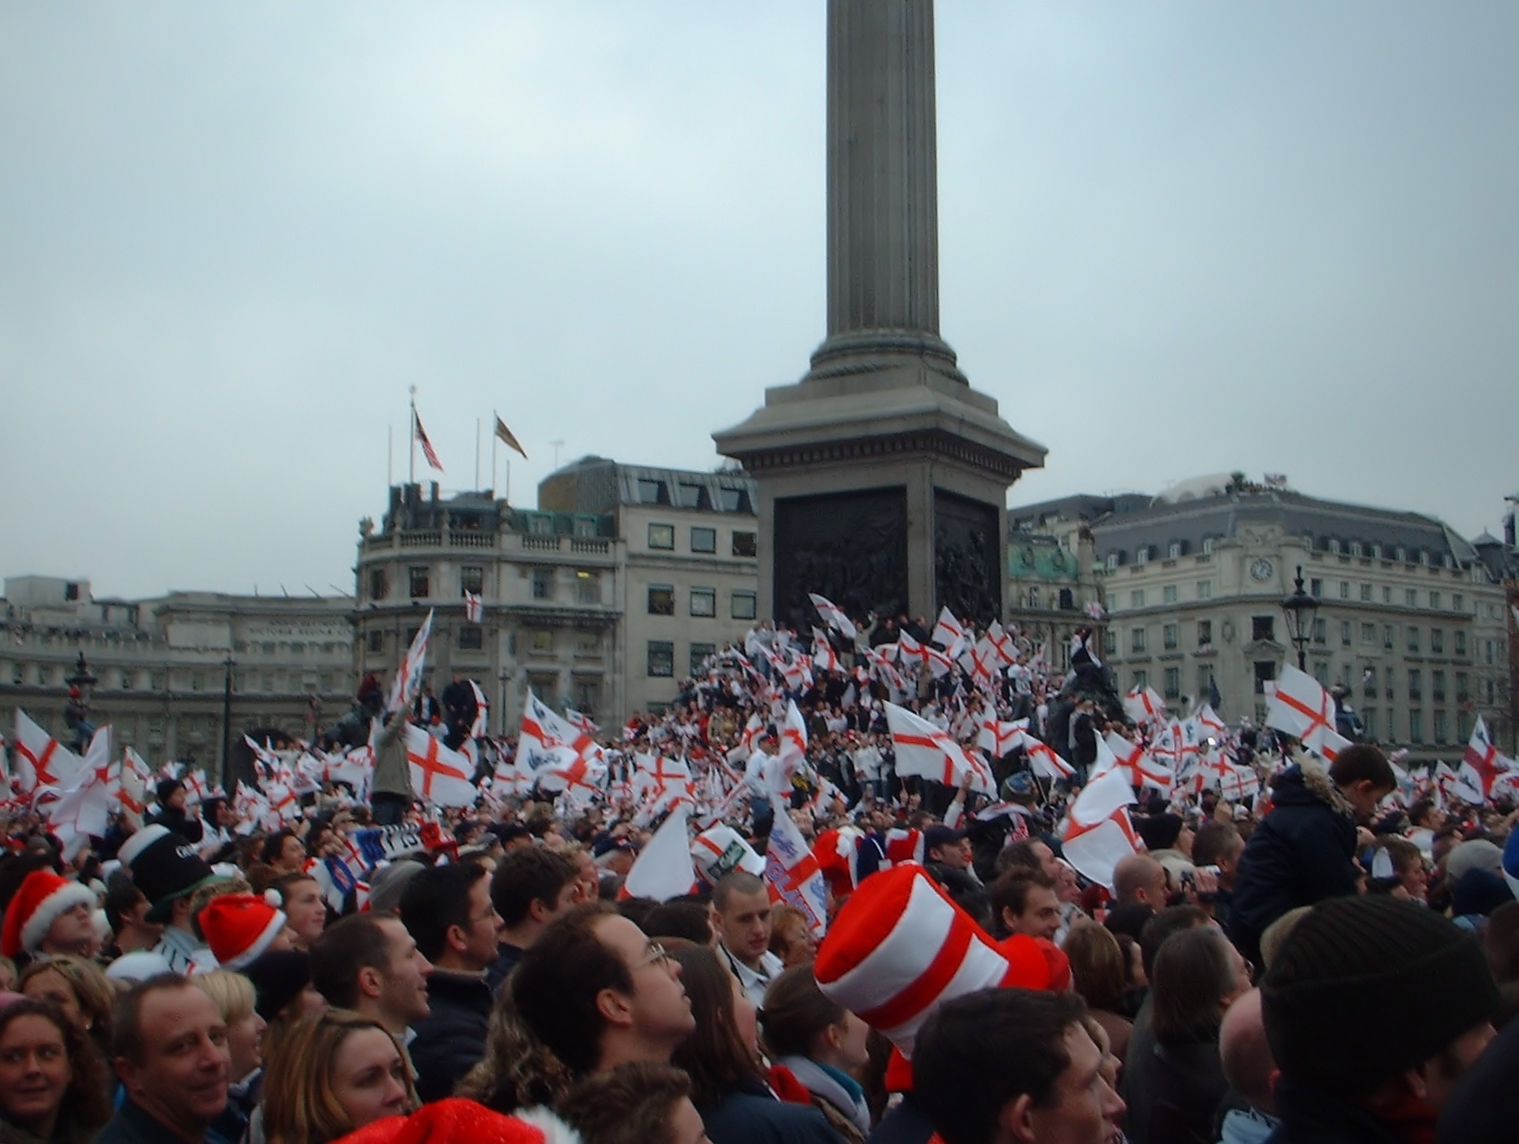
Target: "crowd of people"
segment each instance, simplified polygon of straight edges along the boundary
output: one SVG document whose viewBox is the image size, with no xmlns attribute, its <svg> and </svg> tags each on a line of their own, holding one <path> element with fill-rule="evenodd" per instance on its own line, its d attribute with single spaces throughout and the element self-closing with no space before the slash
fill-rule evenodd
<svg viewBox="0 0 1519 1144">
<path fill-rule="evenodd" d="M 1086 793 L 1112 778 L 1114 745 L 1144 751 L 1178 735 L 1171 715 L 1116 693 L 1083 632 L 1066 667 L 1013 632 L 875 617 L 800 636 L 765 624 L 683 684 L 678 703 L 603 735 L 574 713 L 573 777 L 550 784 L 515 736 L 481 738 L 482 712 L 465 688 L 385 713 L 377 680 L 363 686 L 362 721 L 376 720 L 369 776 L 323 780 L 272 818 L 166 770 L 141 813 L 122 804 L 104 834 L 68 844 L 51 831 L 46 791 L 9 802 L 0 876 L 0 1144 L 327 1144 L 332 1141 L 583 1141 L 587 1144 L 880 1144 L 1512 1141 L 1503 1086 L 1519 1076 L 1518 811 L 1500 798 L 1465 804 L 1363 742 L 1318 756 L 1277 732 L 1208 719 L 1193 760 L 1166 773 L 1132 763 L 1117 811 L 1118 857 L 1098 863 L 1076 845 Z M 475 762 L 476 803 L 439 809 L 385 762 L 410 720 Z M 672 824 L 692 875 L 670 892 L 639 896 Z M 941 774 L 924 771 L 923 742 L 944 754 Z M 904 735 L 901 710 L 929 731 Z M 804 845 L 780 862 L 783 837 Z"/>
</svg>

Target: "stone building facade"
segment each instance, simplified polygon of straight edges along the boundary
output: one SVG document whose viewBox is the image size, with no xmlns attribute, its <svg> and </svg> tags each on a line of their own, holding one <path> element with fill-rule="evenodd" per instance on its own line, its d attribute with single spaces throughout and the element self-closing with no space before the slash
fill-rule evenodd
<svg viewBox="0 0 1519 1144">
<path fill-rule="evenodd" d="M 0 707 L 5 708 L 4 734 L 10 735 L 11 708 L 20 708 L 55 735 L 64 736 L 63 708 L 80 653 L 96 682 L 88 689 L 93 723 L 113 725 L 119 744 L 131 745 L 152 762 L 184 758 L 211 768 L 221 760 L 223 714 L 228 708 L 234 737 L 249 729 L 274 728 L 302 737 L 345 714 L 352 694 L 351 600 L 345 597 L 245 596 L 206 592 L 179 592 L 144 600 L 94 598 L 89 581 L 40 576 L 7 578 L 3 611 L 8 632 L 0 640 Z"/>
</svg>

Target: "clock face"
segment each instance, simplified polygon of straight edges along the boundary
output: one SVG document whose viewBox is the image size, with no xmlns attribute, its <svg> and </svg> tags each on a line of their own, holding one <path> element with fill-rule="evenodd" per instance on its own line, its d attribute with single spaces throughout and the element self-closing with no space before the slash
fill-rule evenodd
<svg viewBox="0 0 1519 1144">
<path fill-rule="evenodd" d="M 1262 558 L 1254 561 L 1250 567 L 1250 574 L 1255 580 L 1263 582 L 1270 579 L 1273 573 L 1273 566 L 1270 560 Z"/>
</svg>

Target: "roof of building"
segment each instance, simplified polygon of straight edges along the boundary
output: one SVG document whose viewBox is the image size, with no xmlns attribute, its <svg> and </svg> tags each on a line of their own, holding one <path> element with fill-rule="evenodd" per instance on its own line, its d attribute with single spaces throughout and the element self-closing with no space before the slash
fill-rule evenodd
<svg viewBox="0 0 1519 1144">
<path fill-rule="evenodd" d="M 590 454 L 546 476 L 539 486 L 539 508 L 563 512 L 610 512 L 621 506 L 662 505 L 689 509 L 754 515 L 757 498 L 755 480 L 739 469 L 704 472 L 627 464 Z"/>
</svg>

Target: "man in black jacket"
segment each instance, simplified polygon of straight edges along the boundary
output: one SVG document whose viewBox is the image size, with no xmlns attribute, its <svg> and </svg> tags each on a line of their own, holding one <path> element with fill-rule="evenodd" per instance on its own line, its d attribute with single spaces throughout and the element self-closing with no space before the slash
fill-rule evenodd
<svg viewBox="0 0 1519 1144">
<path fill-rule="evenodd" d="M 1293 908 L 1358 892 L 1361 871 L 1355 860 L 1358 822 L 1369 821 L 1378 803 L 1396 787 L 1395 775 L 1382 752 L 1369 744 L 1355 744 L 1340 752 L 1327 772 L 1307 759 L 1287 770 L 1276 783 L 1271 794 L 1273 808 L 1256 829 L 1241 854 L 1229 925 L 1229 936 L 1250 961 L 1260 964 L 1259 938 L 1266 927 Z"/>
<path fill-rule="evenodd" d="M 468 861 L 425 870 L 412 877 L 400 904 L 400 919 L 417 943 L 418 951 L 434 965 L 428 981 L 429 1015 L 413 1025 L 415 1037 L 409 1048 L 417 1075 L 416 1092 L 424 1102 L 450 1097 L 455 1085 L 484 1055 L 493 996 L 485 975 L 497 955 L 498 936 L 504 923 L 491 902 L 489 872 L 481 864 Z"/>
</svg>

